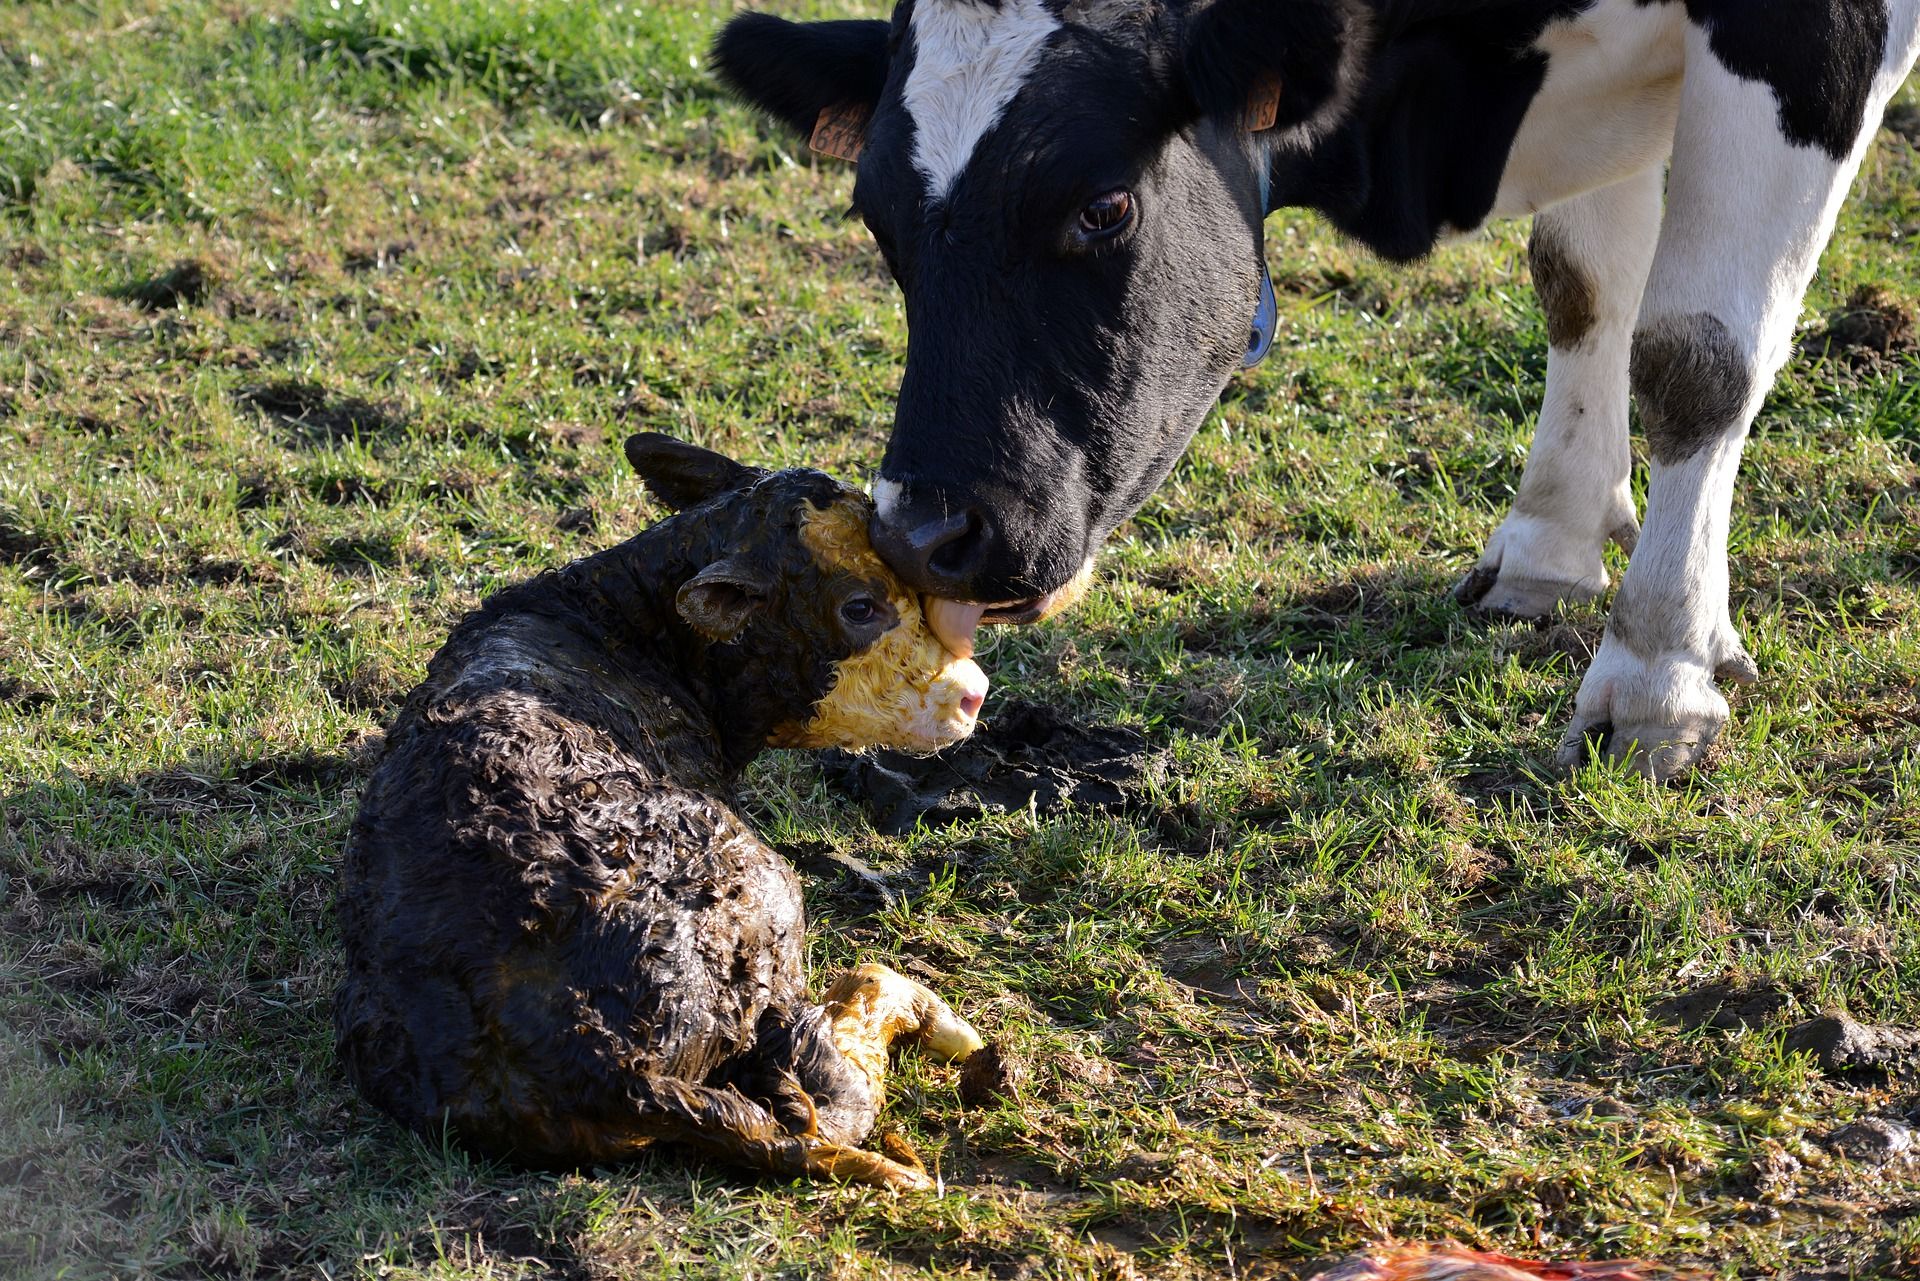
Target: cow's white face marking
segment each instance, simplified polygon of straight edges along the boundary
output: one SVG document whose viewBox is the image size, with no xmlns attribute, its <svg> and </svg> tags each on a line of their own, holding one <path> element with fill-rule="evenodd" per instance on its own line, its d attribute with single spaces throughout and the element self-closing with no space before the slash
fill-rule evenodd
<svg viewBox="0 0 1920 1281">
<path fill-rule="evenodd" d="M 921 0 L 911 17 L 916 57 L 903 89 L 903 100 L 915 126 L 913 164 L 927 182 L 929 200 L 943 200 L 984 136 L 992 128 L 1037 66 L 1048 37 L 1062 25 L 1040 0 L 1006 0 L 998 7 L 970 0 Z"/>
</svg>

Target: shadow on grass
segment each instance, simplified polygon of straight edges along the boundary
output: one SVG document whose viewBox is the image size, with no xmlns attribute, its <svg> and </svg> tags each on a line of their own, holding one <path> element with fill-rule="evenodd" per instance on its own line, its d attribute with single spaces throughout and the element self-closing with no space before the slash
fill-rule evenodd
<svg viewBox="0 0 1920 1281">
<path fill-rule="evenodd" d="M 11 1225 L 0 1266 L 26 1275 L 93 1266 L 179 1276 L 337 1275 L 381 1256 L 405 1262 L 436 1257 L 483 1270 L 489 1263 L 564 1277 L 588 1275 L 574 1251 L 561 1181 L 477 1163 L 401 1133 L 354 1099 L 332 1059 L 330 1005 L 338 970 L 331 909 L 333 866 L 377 737 L 344 751 L 189 763 L 117 779 L 60 777 L 0 793 L 0 1074 L 0 1093 L 28 1104 L 0 1118 L 0 1215 Z"/>
<path fill-rule="evenodd" d="M 1375 565 L 1332 576 L 1318 585 L 1297 593 L 1253 595 L 1229 604 L 1197 603 L 1176 635 L 1187 650 L 1239 657 L 1306 656 L 1339 652 L 1372 659 L 1409 646 L 1436 647 L 1455 640 L 1468 616 L 1454 604 L 1450 595 L 1457 575 L 1426 564 Z"/>
<path fill-rule="evenodd" d="M 358 438 L 388 436 L 404 430 L 405 417 L 393 406 L 379 405 L 357 397 L 335 394 L 317 384 L 289 378 L 245 389 L 236 398 L 238 404 L 256 410 L 287 429 L 296 444 L 333 444 Z"/>
</svg>

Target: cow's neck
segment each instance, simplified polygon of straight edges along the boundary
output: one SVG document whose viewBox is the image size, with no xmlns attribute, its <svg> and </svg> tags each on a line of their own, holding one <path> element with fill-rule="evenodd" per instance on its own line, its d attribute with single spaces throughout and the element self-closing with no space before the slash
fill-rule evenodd
<svg viewBox="0 0 1920 1281">
<path fill-rule="evenodd" d="M 1269 208 L 1313 207 L 1379 255 L 1402 260 L 1422 256 L 1444 235 L 1478 228 L 1491 214 L 1515 137 L 1544 78 L 1547 59 L 1531 47 L 1548 23 L 1591 7 L 1593 0 L 1381 0 L 1377 39 L 1351 109 L 1329 133 L 1308 143 L 1282 141 L 1271 149 Z"/>
</svg>

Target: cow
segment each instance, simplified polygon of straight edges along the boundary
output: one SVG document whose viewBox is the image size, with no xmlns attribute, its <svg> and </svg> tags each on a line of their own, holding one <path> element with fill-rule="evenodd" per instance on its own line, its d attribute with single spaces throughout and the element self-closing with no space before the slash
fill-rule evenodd
<svg viewBox="0 0 1920 1281">
<path fill-rule="evenodd" d="M 1262 355 L 1274 328 L 1262 222 L 1273 209 L 1306 206 L 1385 259 L 1411 260 L 1494 219 L 1533 215 L 1529 259 L 1548 330 L 1547 389 L 1515 501 L 1455 594 L 1487 614 L 1536 619 L 1610 588 L 1603 552 L 1610 539 L 1631 555 L 1557 757 L 1570 766 L 1598 748 L 1662 781 L 1697 765 L 1730 716 L 1720 685 L 1759 677 L 1730 616 L 1727 544 L 1733 488 L 1748 427 L 1787 356 L 1800 303 L 1855 170 L 1920 44 L 1920 0 L 898 0 L 890 20 L 787 21 L 760 12 L 736 15 L 717 36 L 711 62 L 724 85 L 828 151 L 858 157 L 853 199 L 904 296 L 910 344 L 876 490 L 875 546 L 906 582 L 931 596 L 970 604 L 941 613 L 948 631 L 1043 617 L 1081 580 L 1098 546 L 1163 480 L 1237 367 Z M 1650 468 L 1644 524 L 1630 489 L 1629 390 L 1646 437 Z"/>
</svg>

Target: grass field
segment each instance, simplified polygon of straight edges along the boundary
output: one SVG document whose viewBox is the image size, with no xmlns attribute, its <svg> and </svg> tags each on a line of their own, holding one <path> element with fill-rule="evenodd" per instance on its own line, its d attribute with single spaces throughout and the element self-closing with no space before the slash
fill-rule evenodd
<svg viewBox="0 0 1920 1281">
<path fill-rule="evenodd" d="M 1445 1237 L 1532 1253 L 1692 1259 L 1725 1276 L 1890 1277 L 1920 1260 L 1920 1165 L 1848 1159 L 1826 1139 L 1848 1121 L 1920 1113 L 1912 1083 L 1834 1083 L 1783 1044 L 1788 1026 L 1829 1004 L 1882 1023 L 1920 1022 L 1920 355 L 1865 356 L 1812 341 L 1863 286 L 1894 312 L 1920 304 L 1920 93 L 1910 83 L 1868 161 L 1749 453 L 1734 519 L 1734 614 L 1763 670 L 1706 774 L 1665 790 L 1597 765 L 1565 777 L 1549 761 L 1603 613 L 1583 608 L 1545 626 L 1478 624 L 1447 599 L 1517 484 L 1546 359 L 1519 224 L 1392 271 L 1300 216 L 1270 224 L 1284 323 L 1274 357 L 1235 382 L 1169 483 L 1119 535 L 1082 609 L 986 647 L 995 688 L 1143 730 L 1158 756 L 1152 802 L 1125 814 L 1021 815 L 883 838 L 803 754 L 771 753 L 752 773 L 745 811 L 772 842 L 861 858 L 903 891 L 893 907 L 812 876 L 814 971 L 873 956 L 932 980 L 1029 1070 L 1017 1101 L 962 1107 L 953 1069 L 906 1060 L 888 1116 L 944 1174 L 938 1197 L 755 1183 L 663 1153 L 621 1170 L 552 1178 L 498 1169 L 398 1134 L 346 1089 L 330 1056 L 333 867 L 377 735 L 452 622 L 489 590 L 617 539 L 658 514 L 619 460 L 623 433 L 659 428 L 768 464 L 810 463 L 859 479 L 878 462 L 906 339 L 896 296 L 847 205 L 850 177 L 718 98 L 698 62 L 725 5 L 547 0 L 90 0 L 0 7 L 0 1274 L 10 1276 L 1291 1276 L 1356 1243 Z"/>
</svg>

